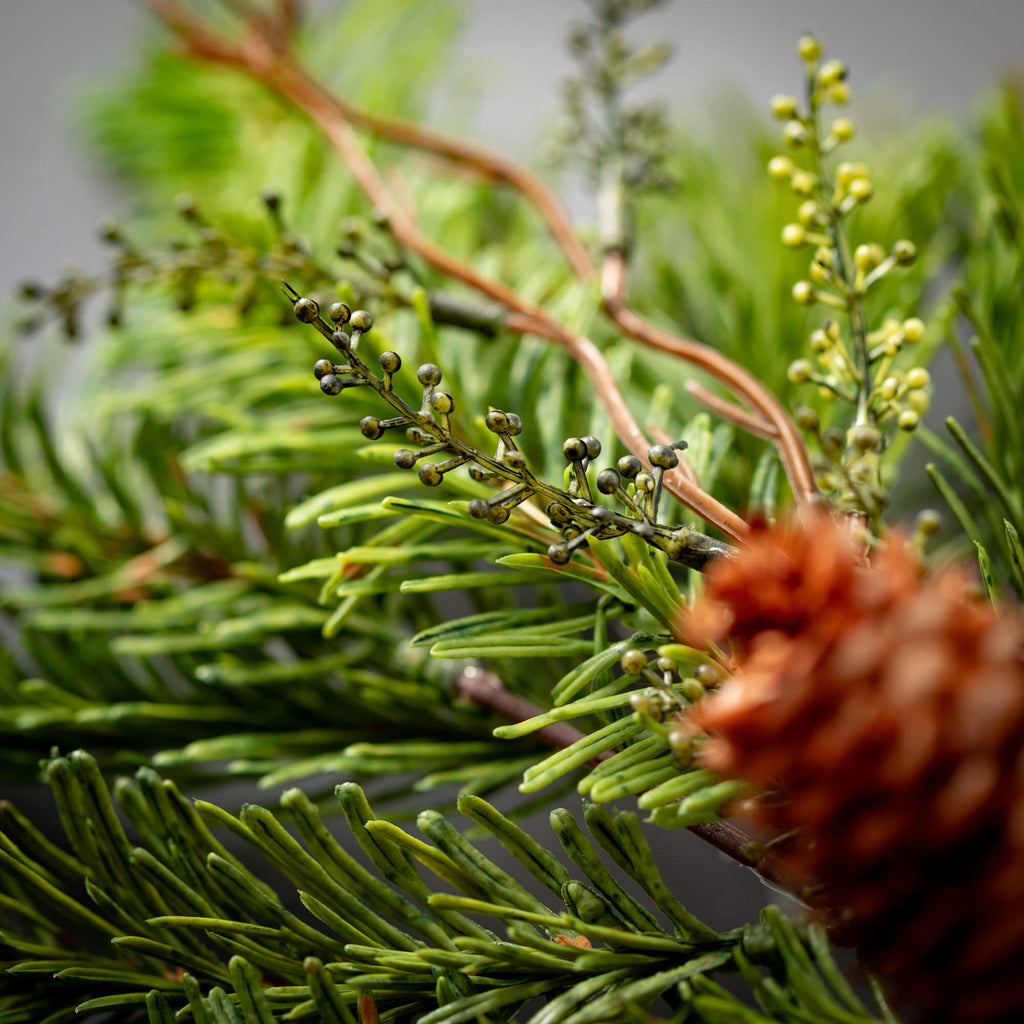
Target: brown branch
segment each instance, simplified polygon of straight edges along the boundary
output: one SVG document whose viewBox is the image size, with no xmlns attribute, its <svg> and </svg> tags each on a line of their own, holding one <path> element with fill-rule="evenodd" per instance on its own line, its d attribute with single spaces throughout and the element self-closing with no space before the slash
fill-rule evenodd
<svg viewBox="0 0 1024 1024">
<path fill-rule="evenodd" d="M 607 302 L 603 306 L 613 321 L 624 333 L 649 346 L 677 356 L 706 370 L 741 396 L 778 431 L 777 445 L 795 497 L 800 504 L 808 504 L 814 501 L 817 493 L 812 469 L 803 439 L 796 425 L 777 398 L 750 372 L 704 344 L 675 336 L 651 324 L 630 308 L 621 303 Z"/>
<path fill-rule="evenodd" d="M 689 826 L 687 830 L 743 866 L 752 869 L 765 881 L 804 902 L 810 887 L 807 879 L 796 874 L 768 849 L 739 827 L 726 821 Z M 543 709 L 526 699 L 507 690 L 496 675 L 489 671 L 471 667 L 461 674 L 456 681 L 456 688 L 460 698 L 492 712 L 510 722 L 522 722 L 543 713 Z M 565 749 L 587 735 L 568 723 L 560 722 L 539 729 L 534 735 L 553 749 Z M 611 756 L 608 751 L 586 762 L 592 767 Z M 756 851 L 760 854 L 755 860 L 751 857 Z"/>
<path fill-rule="evenodd" d="M 687 391 L 700 403 L 720 417 L 741 427 L 749 433 L 769 441 L 777 441 L 779 436 L 778 429 L 764 418 L 718 396 L 704 387 L 697 380 L 688 380 L 684 385 Z"/>
<path fill-rule="evenodd" d="M 149 7 L 183 38 L 188 53 L 211 62 L 234 67 L 251 74 L 309 116 L 342 157 L 367 198 L 386 213 L 390 230 L 397 240 L 446 275 L 484 294 L 509 310 L 509 328 L 531 333 L 558 343 L 581 365 L 610 417 L 614 429 L 628 450 L 647 464 L 648 441 L 633 418 L 602 355 L 589 339 L 579 336 L 506 285 L 480 273 L 424 236 L 391 192 L 358 139 L 347 118 L 344 106 L 304 72 L 289 55 L 278 52 L 270 41 L 251 33 L 237 44 L 216 33 L 180 0 L 143 0 Z M 665 487 L 679 501 L 737 541 L 743 538 L 749 530 L 742 518 L 697 487 L 678 477 Z"/>
</svg>

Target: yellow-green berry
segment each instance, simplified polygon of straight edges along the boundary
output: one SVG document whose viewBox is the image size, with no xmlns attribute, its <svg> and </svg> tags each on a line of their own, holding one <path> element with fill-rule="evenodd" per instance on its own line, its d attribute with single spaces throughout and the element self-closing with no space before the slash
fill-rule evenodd
<svg viewBox="0 0 1024 1024">
<path fill-rule="evenodd" d="M 916 246 L 908 240 L 898 240 L 893 246 L 892 251 L 892 255 L 896 262 L 903 265 L 907 265 L 913 263 L 916 258 L 917 254 Z"/>
<path fill-rule="evenodd" d="M 843 61 L 836 60 L 831 60 L 822 65 L 818 75 L 818 80 L 821 85 L 826 88 L 844 80 L 847 74 L 847 68 Z"/>
<path fill-rule="evenodd" d="M 437 392 L 430 398 L 430 406 L 432 410 L 440 414 L 445 415 L 450 414 L 454 408 L 454 401 L 451 394 L 441 392 Z"/>
<path fill-rule="evenodd" d="M 832 346 L 832 342 L 823 329 L 817 329 L 810 334 L 810 346 L 813 353 L 817 355 L 824 355 Z"/>
<path fill-rule="evenodd" d="M 837 165 L 836 170 L 836 180 L 840 187 L 847 188 L 856 178 L 870 178 L 870 171 L 866 164 L 859 162 L 854 162 L 844 161 Z"/>
<path fill-rule="evenodd" d="M 936 510 L 930 509 L 924 509 L 917 515 L 915 523 L 916 531 L 924 537 L 933 536 L 940 530 L 942 521 L 941 516 Z"/>
<path fill-rule="evenodd" d="M 810 264 L 808 268 L 808 273 L 813 283 L 823 285 L 829 282 L 831 275 L 829 269 L 818 261 L 814 259 Z"/>
<path fill-rule="evenodd" d="M 809 137 L 807 129 L 803 123 L 798 120 L 794 119 L 787 122 L 783 131 L 783 138 L 786 144 L 794 147 L 798 147 L 806 143 Z"/>
<path fill-rule="evenodd" d="M 828 89 L 828 98 L 837 105 L 843 106 L 849 101 L 849 86 L 844 82 L 836 82 Z"/>
<path fill-rule="evenodd" d="M 800 170 L 796 170 L 792 175 L 790 181 L 791 187 L 796 194 L 807 196 L 813 194 L 817 187 L 818 183 L 818 178 L 809 172 Z"/>
<path fill-rule="evenodd" d="M 815 200 L 811 199 L 800 204 L 797 211 L 797 220 L 805 227 L 812 227 L 817 223 L 819 212 L 819 205 Z"/>
<path fill-rule="evenodd" d="M 905 398 L 907 406 L 922 416 L 928 409 L 930 405 L 930 399 L 928 393 L 923 390 L 907 391 Z"/>
<path fill-rule="evenodd" d="M 771 98 L 771 111 L 773 116 L 781 120 L 790 120 L 796 117 L 797 113 L 797 100 L 793 96 L 781 94 L 777 94 Z"/>
<path fill-rule="evenodd" d="M 919 424 L 920 418 L 918 413 L 911 409 L 906 409 L 899 413 L 897 422 L 900 429 L 909 432 L 915 430 Z"/>
<path fill-rule="evenodd" d="M 767 165 L 767 170 L 770 177 L 775 180 L 788 180 L 793 173 L 794 167 L 792 160 L 788 156 L 779 155 L 772 158 Z"/>
<path fill-rule="evenodd" d="M 806 232 L 804 227 L 797 223 L 790 223 L 785 226 L 781 232 L 781 236 L 783 244 L 789 247 L 796 248 L 800 247 L 806 243 Z"/>
<path fill-rule="evenodd" d="M 813 284 L 809 281 L 798 281 L 793 285 L 792 292 L 793 299 L 798 303 L 802 305 L 809 305 L 815 303 L 817 296 L 817 292 Z"/>
<path fill-rule="evenodd" d="M 805 359 L 797 359 L 790 364 L 787 370 L 787 375 L 790 381 L 797 384 L 805 382 L 809 380 L 813 371 L 813 367 L 809 361 Z"/>
<path fill-rule="evenodd" d="M 872 466 L 865 462 L 858 462 L 849 467 L 847 471 L 851 480 L 855 483 L 860 484 L 866 484 L 872 481 L 875 476 L 875 471 Z"/>
<path fill-rule="evenodd" d="M 884 343 L 884 352 L 887 357 L 893 358 L 899 354 L 902 350 L 904 338 L 902 331 L 897 331 L 887 337 Z"/>
<path fill-rule="evenodd" d="M 816 61 L 820 58 L 822 51 L 821 45 L 817 38 L 810 34 L 803 34 L 798 41 L 797 48 L 799 57 L 808 63 Z"/>
<path fill-rule="evenodd" d="M 907 371 L 905 380 L 908 389 L 923 389 L 929 384 L 930 376 L 928 370 L 923 367 L 914 367 Z"/>
<path fill-rule="evenodd" d="M 858 202 L 863 202 L 870 198 L 873 193 L 873 186 L 871 180 L 866 177 L 859 177 L 851 181 L 848 190 L 850 195 Z"/>
<path fill-rule="evenodd" d="M 895 376 L 891 376 L 884 379 L 879 387 L 878 392 L 884 401 L 890 401 L 894 399 L 899 390 L 900 382 Z"/>
<path fill-rule="evenodd" d="M 915 317 L 904 321 L 902 327 L 906 342 L 913 344 L 917 342 L 924 336 L 925 328 L 923 321 Z"/>
<path fill-rule="evenodd" d="M 835 119 L 831 126 L 832 135 L 840 142 L 848 141 L 854 135 L 855 129 L 853 122 L 848 118 L 843 117 Z"/>
<path fill-rule="evenodd" d="M 884 252 L 878 244 L 874 243 L 858 245 L 854 253 L 854 260 L 857 267 L 860 271 L 868 272 L 874 269 L 884 260 L 885 256 Z"/>
</svg>

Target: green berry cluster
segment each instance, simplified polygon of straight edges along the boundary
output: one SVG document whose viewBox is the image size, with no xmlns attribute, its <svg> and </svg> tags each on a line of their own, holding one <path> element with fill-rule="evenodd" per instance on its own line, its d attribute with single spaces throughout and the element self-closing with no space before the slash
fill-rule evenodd
<svg viewBox="0 0 1024 1024">
<path fill-rule="evenodd" d="M 591 539 L 604 540 L 631 534 L 664 553 L 671 560 L 702 570 L 711 559 L 729 554 L 730 547 L 687 526 L 668 526 L 657 522 L 665 472 L 678 465 L 678 450 L 686 447 L 684 440 L 671 445 L 654 445 L 647 451 L 649 469 L 633 454 L 620 458 L 614 467 L 603 468 L 592 482 L 589 470 L 603 449 L 597 437 L 569 437 L 562 446 L 567 465 L 565 487 L 557 488 L 534 475 L 516 441 L 524 427 L 518 414 L 492 409 L 484 417 L 484 427 L 497 438 L 493 456 L 480 451 L 456 434 L 451 423 L 456 401 L 450 393 L 440 390 L 442 370 L 430 362 L 419 367 L 416 376 L 423 390 L 418 409 L 393 391 L 393 375 L 401 368 L 401 356 L 389 350 L 379 354 L 380 377 L 356 354 L 361 338 L 373 328 L 372 316 L 364 310 L 353 311 L 343 302 L 332 303 L 323 319 L 318 303 L 284 285 L 297 320 L 315 327 L 345 359 L 340 364 L 326 358 L 317 360 L 313 370 L 323 393 L 332 397 L 355 387 L 371 387 L 395 414 L 389 417 L 365 416 L 359 428 L 367 439 L 377 440 L 390 430 L 403 430 L 412 447 L 395 450 L 394 464 L 403 469 L 416 469 L 423 485 L 440 486 L 446 474 L 465 465 L 472 479 L 496 484 L 494 496 L 470 500 L 467 509 L 470 516 L 497 524 L 506 522 L 517 507 L 532 498 L 540 503 L 562 538 L 549 546 L 547 555 L 554 564 L 564 564 Z M 594 490 L 617 501 L 619 510 L 594 501 Z"/>
<path fill-rule="evenodd" d="M 704 663 L 696 666 L 691 674 L 683 675 L 680 662 L 663 650 L 650 662 L 644 650 L 633 648 L 624 653 L 619 663 L 624 675 L 636 677 L 638 683 L 646 683 L 646 687 L 634 691 L 630 699 L 631 710 L 642 719 L 648 731 L 663 735 L 668 742 L 673 765 L 682 770 L 689 767 L 693 759 L 695 742 L 700 736 L 683 717 L 684 713 L 724 680 L 723 671 L 714 663 Z"/>
<path fill-rule="evenodd" d="M 788 184 L 800 201 L 794 221 L 783 228 L 781 242 L 791 249 L 811 248 L 807 277 L 794 283 L 791 296 L 799 305 L 827 307 L 831 316 L 810 334 L 810 358 L 796 359 L 787 370 L 791 382 L 815 386 L 826 403 L 841 400 L 853 407 L 853 422 L 844 430 L 821 431 L 817 415 L 805 407 L 798 411 L 798 422 L 819 439 L 820 449 L 815 458 L 819 487 L 830 500 L 873 519 L 881 512 L 886 497 L 880 483 L 880 456 L 894 427 L 913 432 L 928 406 L 928 372 L 921 366 L 903 368 L 895 364 L 903 349 L 921 341 L 925 327 L 919 318 L 887 319 L 876 329 L 868 328 L 863 301 L 869 290 L 894 269 L 912 264 L 918 255 L 912 242 L 900 239 L 887 249 L 873 241 L 852 247 L 846 230 L 849 217 L 872 198 L 874 186 L 868 165 L 846 160 L 833 164 L 831 154 L 855 135 L 854 123 L 846 116 L 826 117 L 827 108 L 848 103 L 847 67 L 841 60 L 822 61 L 822 46 L 812 35 L 803 36 L 797 51 L 804 65 L 806 89 L 803 105 L 794 96 L 776 95 L 771 102 L 773 115 L 785 122 L 782 138 L 795 155 L 777 155 L 768 162 L 769 177 Z"/>
</svg>

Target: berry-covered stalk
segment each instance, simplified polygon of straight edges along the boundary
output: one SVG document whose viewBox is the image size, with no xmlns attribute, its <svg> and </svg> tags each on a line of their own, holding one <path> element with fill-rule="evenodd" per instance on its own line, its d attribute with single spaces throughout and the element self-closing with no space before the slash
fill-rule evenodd
<svg viewBox="0 0 1024 1024">
<path fill-rule="evenodd" d="M 918 318 L 886 319 L 873 330 L 865 306 L 866 294 L 894 268 L 912 264 L 917 257 L 914 243 L 901 238 L 887 250 L 877 242 L 851 243 L 849 218 L 873 196 L 874 187 L 868 165 L 846 160 L 833 164 L 831 157 L 856 132 L 852 120 L 841 115 L 826 123 L 826 108 L 848 103 L 847 67 L 841 60 L 822 61 L 822 46 L 813 36 L 802 36 L 797 49 L 805 67 L 805 94 L 803 106 L 794 96 L 778 95 L 772 99 L 772 114 L 786 122 L 782 135 L 789 148 L 806 154 L 808 167 L 799 167 L 790 156 L 778 155 L 769 162 L 768 173 L 776 180 L 787 182 L 800 200 L 796 220 L 783 228 L 782 243 L 792 249 L 814 246 L 807 279 L 796 281 L 792 293 L 796 303 L 835 311 L 809 336 L 813 359 L 801 358 L 790 364 L 789 377 L 795 383 L 813 383 L 826 401 L 841 400 L 852 407 L 851 423 L 842 430 L 822 431 L 816 413 L 803 408 L 797 416 L 802 427 L 818 437 L 820 452 L 814 460 L 818 487 L 839 506 L 874 521 L 886 502 L 881 476 L 881 459 L 892 424 L 907 432 L 915 429 L 927 405 L 928 372 L 922 367 L 899 368 L 895 363 L 905 346 L 915 345 L 924 336 L 924 324 Z"/>
</svg>

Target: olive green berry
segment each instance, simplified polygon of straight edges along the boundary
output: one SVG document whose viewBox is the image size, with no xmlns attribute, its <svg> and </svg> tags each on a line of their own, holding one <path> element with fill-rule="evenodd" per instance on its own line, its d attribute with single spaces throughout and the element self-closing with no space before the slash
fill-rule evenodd
<svg viewBox="0 0 1024 1024">
<path fill-rule="evenodd" d="M 332 396 L 339 394 L 344 389 L 345 383 L 342 378 L 332 373 L 329 373 L 320 378 L 320 388 L 324 394 Z"/>
<path fill-rule="evenodd" d="M 485 425 L 490 432 L 498 434 L 507 433 L 509 424 L 507 415 L 501 410 L 490 410 L 485 417 Z"/>
<path fill-rule="evenodd" d="M 348 323 L 351 317 L 351 311 L 349 306 L 343 302 L 335 302 L 328 308 L 328 316 L 331 321 L 337 324 L 344 324 Z"/>
<path fill-rule="evenodd" d="M 380 420 L 376 417 L 370 416 L 366 416 L 360 422 L 360 431 L 363 436 L 371 440 L 376 440 L 383 436 L 384 431 L 380 424 Z"/>
<path fill-rule="evenodd" d="M 314 375 L 318 380 L 322 379 L 325 375 L 330 374 L 334 372 L 334 366 L 331 360 L 325 359 L 320 359 L 315 362 L 313 369 Z"/>
<path fill-rule="evenodd" d="M 356 310 L 351 315 L 349 322 L 350 326 L 365 333 L 370 331 L 373 325 L 373 319 L 370 313 L 364 310 Z"/>
<path fill-rule="evenodd" d="M 382 370 L 388 373 L 395 373 L 401 368 L 401 359 L 399 355 L 392 351 L 384 351 L 379 358 L 379 364 Z"/>
<path fill-rule="evenodd" d="M 442 373 L 439 367 L 431 363 L 424 363 L 418 369 L 416 375 L 420 384 L 424 386 L 435 386 L 441 382 L 442 378 Z"/>
<path fill-rule="evenodd" d="M 454 410 L 454 400 L 451 394 L 442 392 L 438 392 L 433 395 L 430 401 L 431 408 L 436 412 L 442 415 L 448 415 Z"/>
<path fill-rule="evenodd" d="M 620 663 L 622 669 L 627 675 L 640 676 L 646 668 L 648 663 L 647 657 L 645 653 L 636 649 L 630 649 L 623 654 Z"/>
<path fill-rule="evenodd" d="M 915 522 L 916 530 L 923 536 L 933 536 L 941 529 L 942 517 L 936 510 L 930 509 L 925 509 L 918 514 Z"/>
<path fill-rule="evenodd" d="M 574 437 L 566 439 L 563 443 L 562 450 L 563 456 L 567 461 L 576 462 L 583 460 L 587 455 L 587 448 L 585 442 L 582 438 Z"/>
<path fill-rule="evenodd" d="M 912 409 L 904 409 L 898 416 L 897 423 L 900 429 L 909 432 L 914 431 L 919 424 L 920 420 L 919 414 Z"/>
<path fill-rule="evenodd" d="M 567 564 L 570 561 L 571 553 L 567 545 L 563 543 L 556 543 L 549 546 L 547 556 L 552 563 L 559 565 Z"/>
<path fill-rule="evenodd" d="M 859 452 L 877 451 L 881 449 L 882 435 L 878 429 L 862 424 L 853 428 L 849 434 L 850 443 Z"/>
<path fill-rule="evenodd" d="M 648 449 L 648 457 L 653 467 L 665 469 L 671 469 L 678 466 L 679 458 L 675 450 L 667 445 L 654 445 Z"/>
<path fill-rule="evenodd" d="M 620 458 L 616 463 L 616 467 L 621 476 L 630 479 L 634 479 L 638 474 L 642 472 L 643 466 L 639 459 L 631 454 Z"/>
<path fill-rule="evenodd" d="M 314 299 L 304 297 L 300 297 L 294 304 L 293 308 L 294 314 L 299 321 L 305 323 L 312 323 L 319 317 L 319 306 Z"/>
<path fill-rule="evenodd" d="M 596 484 L 598 491 L 603 494 L 609 495 L 615 493 L 621 485 L 621 480 L 620 475 L 616 469 L 608 468 L 603 470 L 597 475 Z"/>
</svg>

